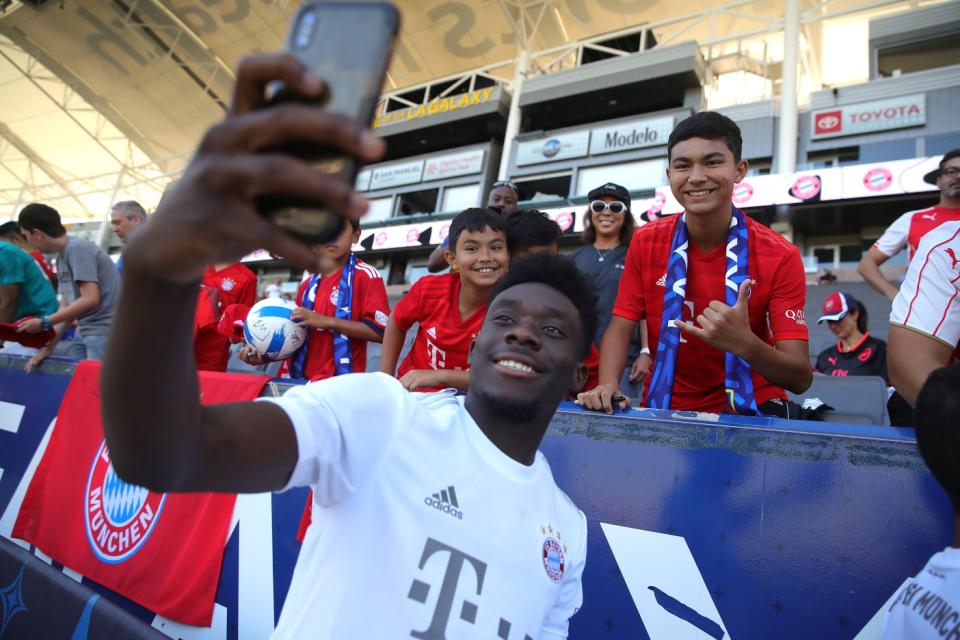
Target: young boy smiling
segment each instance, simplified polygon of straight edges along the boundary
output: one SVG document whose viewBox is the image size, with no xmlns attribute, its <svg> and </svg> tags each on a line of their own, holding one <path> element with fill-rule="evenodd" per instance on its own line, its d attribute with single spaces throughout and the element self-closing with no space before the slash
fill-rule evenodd
<svg viewBox="0 0 960 640">
<path fill-rule="evenodd" d="M 450 267 L 457 267 L 457 272 L 421 278 L 396 305 L 385 330 L 381 360 L 381 371 L 398 377 L 405 388 L 412 391 L 433 391 L 449 387 L 465 389 L 469 386 L 468 359 L 471 345 L 481 326 L 491 291 L 506 271 L 509 263 L 506 234 L 502 217 L 489 209 L 472 208 L 461 212 L 450 224 L 449 243 L 456 251 L 445 251 L 445 259 Z M 413 347 L 397 371 L 397 362 L 407 332 L 415 322 L 420 324 Z"/>
<path fill-rule="evenodd" d="M 381 342 L 389 311 L 389 305 L 383 279 L 378 271 L 355 256 L 350 249 L 359 239 L 360 227 L 358 222 L 345 220 L 340 236 L 325 244 L 312 245 L 313 252 L 324 260 L 325 268 L 305 280 L 300 287 L 296 298 L 298 307 L 290 316 L 308 327 L 308 336 L 304 344 L 284 363 L 280 373 L 313 381 L 344 374 L 366 371 L 367 342 Z M 244 347 L 239 354 L 240 358 L 249 364 L 256 365 L 264 362 L 251 347 Z"/>
</svg>

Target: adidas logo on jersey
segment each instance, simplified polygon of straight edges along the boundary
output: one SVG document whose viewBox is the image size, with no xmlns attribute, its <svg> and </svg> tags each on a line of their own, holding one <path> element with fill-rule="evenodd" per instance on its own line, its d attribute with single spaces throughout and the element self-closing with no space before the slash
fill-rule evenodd
<svg viewBox="0 0 960 640">
<path fill-rule="evenodd" d="M 665 287 L 666 283 L 666 273 L 664 273 L 656 282 L 657 287 L 658 286 Z"/>
<path fill-rule="evenodd" d="M 458 519 L 462 520 L 463 514 L 459 507 L 454 487 L 452 485 L 438 493 L 425 497 L 424 502 L 427 505 Z"/>
<path fill-rule="evenodd" d="M 426 333 L 432 338 L 436 339 L 436 331 L 435 327 L 430 327 L 426 329 Z"/>
</svg>

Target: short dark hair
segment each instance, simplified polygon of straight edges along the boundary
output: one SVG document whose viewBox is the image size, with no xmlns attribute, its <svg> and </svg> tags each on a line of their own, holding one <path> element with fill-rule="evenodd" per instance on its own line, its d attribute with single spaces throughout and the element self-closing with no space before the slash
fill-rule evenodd
<svg viewBox="0 0 960 640">
<path fill-rule="evenodd" d="M 734 121 L 725 115 L 712 111 L 701 111 L 681 121 L 673 130 L 668 139 L 668 162 L 672 155 L 672 150 L 675 145 L 685 140 L 696 137 L 712 140 L 722 140 L 731 151 L 736 162 L 741 161 L 742 147 L 742 138 L 740 129 Z"/>
<path fill-rule="evenodd" d="M 132 200 L 116 202 L 111 208 L 111 210 L 120 210 L 124 212 L 124 216 L 128 218 L 136 217 L 142 220 L 145 220 L 147 216 L 145 209 L 136 201 Z"/>
<path fill-rule="evenodd" d="M 554 244 L 558 245 L 562 235 L 562 231 L 558 224 L 545 213 L 534 209 L 521 209 L 507 216 L 504 220 L 504 225 L 506 229 L 508 249 L 511 255 L 517 251 L 522 251 L 535 247 L 546 247 Z"/>
<path fill-rule="evenodd" d="M 18 215 L 19 226 L 28 232 L 38 230 L 53 238 L 58 238 L 66 235 L 66 230 L 61 221 L 59 213 L 53 208 L 47 205 L 38 203 L 32 203 L 25 206 Z"/>
<path fill-rule="evenodd" d="M 546 253 L 538 253 L 526 256 L 511 264 L 510 268 L 491 293 L 490 300 L 494 300 L 499 294 L 512 287 L 527 283 L 540 283 L 555 289 L 568 298 L 577 309 L 583 334 L 579 358 L 583 359 L 589 352 L 597 326 L 596 297 L 590 282 L 568 257 Z"/>
<path fill-rule="evenodd" d="M 928 378 L 918 394 L 915 411 L 916 438 L 919 451 L 934 477 L 950 497 L 954 510 L 960 512 L 960 431 L 956 428 L 960 420 L 960 362 L 934 371 Z"/>
<path fill-rule="evenodd" d="M 23 239 L 23 235 L 22 230 L 16 221 L 9 221 L 0 225 L 0 238 Z"/>
<path fill-rule="evenodd" d="M 619 237 L 619 245 L 629 245 L 634 233 L 637 229 L 636 220 L 629 208 L 623 214 L 624 222 L 620 230 Z M 592 214 L 589 204 L 583 218 L 584 229 L 581 235 L 582 243 L 592 245 L 596 240 L 596 231 L 592 223 Z"/>
<path fill-rule="evenodd" d="M 503 218 L 493 210 L 486 208 L 470 208 L 463 211 L 455 217 L 451 223 L 448 234 L 449 250 L 454 253 L 456 252 L 456 244 L 460 234 L 464 231 L 478 232 L 489 228 L 494 231 L 505 231 Z"/>
</svg>

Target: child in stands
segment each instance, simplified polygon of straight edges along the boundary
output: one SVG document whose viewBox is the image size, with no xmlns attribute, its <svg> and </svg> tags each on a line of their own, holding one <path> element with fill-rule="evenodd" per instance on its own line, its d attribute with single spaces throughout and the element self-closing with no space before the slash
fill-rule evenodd
<svg viewBox="0 0 960 640">
<path fill-rule="evenodd" d="M 502 217 L 489 209 L 472 208 L 461 212 L 451 223 L 449 241 L 454 250 L 444 252 L 448 266 L 457 267 L 457 272 L 440 275 L 425 276 L 415 283 L 407 295 L 397 303 L 385 329 L 380 371 L 396 376 L 407 390 L 432 391 L 450 387 L 464 390 L 469 385 L 468 362 L 471 345 L 481 326 L 491 291 L 506 271 L 509 263 L 506 234 Z M 406 334 L 415 322 L 420 324 L 413 347 L 397 371 L 397 364 Z"/>
<path fill-rule="evenodd" d="M 326 259 L 326 268 L 303 281 L 297 295 L 298 308 L 290 315 L 293 320 L 304 323 L 309 329 L 304 343 L 282 366 L 281 375 L 315 381 L 347 373 L 366 372 L 367 342 L 382 342 L 384 330 L 389 314 L 389 305 L 383 278 L 375 268 L 359 259 L 350 249 L 359 239 L 360 229 L 359 222 L 346 220 L 339 236 L 327 244 L 317 244 L 312 247 L 315 254 Z M 262 364 L 263 360 L 251 347 L 244 347 L 240 353 L 241 359 L 252 365 Z"/>
</svg>

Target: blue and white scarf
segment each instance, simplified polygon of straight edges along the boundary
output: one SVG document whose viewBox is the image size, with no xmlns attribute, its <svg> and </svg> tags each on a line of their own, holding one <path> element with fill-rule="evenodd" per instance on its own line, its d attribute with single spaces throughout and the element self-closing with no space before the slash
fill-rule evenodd
<svg viewBox="0 0 960 640">
<path fill-rule="evenodd" d="M 685 296 L 688 260 L 688 234 L 684 215 L 677 221 L 667 268 L 661 325 L 647 402 L 651 408 L 670 409 L 681 332 L 675 322 L 682 321 Z M 746 217 L 738 208 L 732 206 L 732 215 L 726 245 L 725 303 L 733 307 L 737 302 L 741 283 L 748 278 L 748 231 Z M 757 411 L 750 365 L 744 359 L 725 351 L 725 390 L 730 411 L 737 414 L 756 415 Z"/>
<path fill-rule="evenodd" d="M 352 287 L 357 263 L 357 256 L 351 253 L 346 264 L 342 270 L 340 279 L 335 318 L 343 320 L 351 320 Z M 335 375 L 342 375 L 353 372 L 352 355 L 349 338 L 341 333 L 334 332 L 333 341 L 334 353 Z M 290 371 L 291 378 L 304 378 L 304 368 L 310 339 L 313 331 L 309 329 L 303 344 L 296 353 Z M 299 305 L 311 311 L 314 310 L 317 289 L 322 276 L 318 274 L 312 277 L 301 298 Z"/>
</svg>

